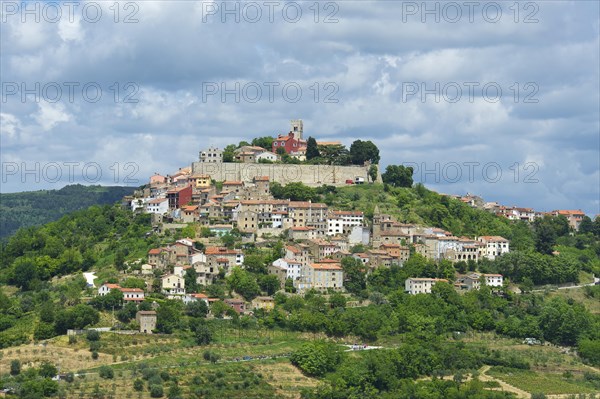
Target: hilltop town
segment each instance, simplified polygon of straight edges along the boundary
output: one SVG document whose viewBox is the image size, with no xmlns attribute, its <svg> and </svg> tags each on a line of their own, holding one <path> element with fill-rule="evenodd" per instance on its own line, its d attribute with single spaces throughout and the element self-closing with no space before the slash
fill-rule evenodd
<svg viewBox="0 0 600 399">
<path fill-rule="evenodd" d="M 414 181 L 412 167 L 391 164 L 380 172 L 378 147 L 370 141 L 355 140 L 348 149 L 342 143 L 305 138 L 302 120 L 292 120 L 289 133 L 255 138 L 221 148 L 201 148 L 198 159 L 170 174 L 155 173 L 148 182 L 117 202 L 75 211 L 42 226 L 21 228 L 0 247 L 0 369 L 0 395 L 24 398 L 180 397 L 285 398 L 331 399 L 330 391 L 341 397 L 387 397 L 503 399 L 567 393 L 589 393 L 599 389 L 600 341 L 600 222 L 572 209 L 545 212 L 488 202 L 470 193 L 464 196 L 439 194 Z M 413 391 L 436 392 L 434 396 L 414 396 Z M 540 392 L 540 381 L 553 381 Z"/>
<path fill-rule="evenodd" d="M 379 268 L 402 267 L 414 253 L 435 262 L 469 263 L 471 273 L 450 275 L 456 290 L 478 289 L 482 283 L 499 289 L 506 283 L 500 273 L 478 273 L 476 264 L 480 259 L 493 260 L 511 251 L 509 239 L 501 236 L 457 236 L 439 227 L 400 222 L 390 215 L 381 213 L 377 205 L 368 220 L 362 211 L 336 209 L 324 203 L 275 198 L 272 192 L 273 184 L 280 186 L 290 181 L 272 172 L 271 176 L 257 175 L 265 166 L 296 167 L 307 160 L 307 141 L 303 137 L 303 124 L 301 120 L 292 120 L 289 134 L 273 137 L 270 149 L 244 143 L 224 155 L 224 151 L 211 147 L 200 151 L 199 161 L 170 175 L 155 174 L 136 195 L 124 197 L 123 205 L 133 211 L 152 214 L 153 234 L 180 230 L 190 226 L 195 234 L 149 250 L 138 272 L 143 276 L 159 276 L 160 292 L 170 299 L 177 299 L 187 303 L 201 299 L 208 305 L 220 299 L 211 297 L 205 292 L 195 292 L 195 287 L 209 287 L 220 279 L 229 278 L 236 268 L 245 269 L 246 246 L 269 247 L 280 241 L 284 243 L 280 256 L 267 265 L 268 274 L 277 277 L 277 284 L 270 291 L 284 290 L 300 294 L 315 290 L 323 293 L 346 292 L 343 260 L 360 262 L 367 276 Z M 579 211 L 536 212 L 529 208 L 508 207 L 468 194 L 464 196 L 451 196 L 470 206 L 511 220 L 531 222 L 544 216 L 565 216 L 571 228 L 577 230 L 585 214 Z M 224 301 L 240 314 L 249 313 L 254 309 L 273 306 L 273 297 L 265 295 L 245 301 L 239 293 Z M 405 280 L 405 291 L 410 294 L 429 293 L 437 282 L 448 282 L 448 279 L 412 276 Z M 366 174 L 354 176 L 357 166 L 337 166 L 351 169 L 350 178 L 333 182 L 343 186 L 378 184 L 382 177 L 369 178 L 370 161 L 366 161 L 361 168 Z M 125 301 L 144 301 L 143 289 L 136 292 L 123 291 Z M 342 147 L 340 142 L 316 142 L 317 148 Z M 108 282 L 99 288 L 99 296 L 111 291 L 106 287 L 121 288 Z M 322 164 L 303 165 L 313 170 L 307 174 L 314 178 Z M 224 171 L 241 179 L 219 181 Z M 195 280 L 194 287 L 186 287 L 186 275 L 191 274 Z"/>
<path fill-rule="evenodd" d="M 0 1 L 0 71 L 2 91 L 0 130 L 0 399 L 600 399 L 600 58 L 598 54 L 600 1 L 80 1 L 4 1 Z"/>
</svg>

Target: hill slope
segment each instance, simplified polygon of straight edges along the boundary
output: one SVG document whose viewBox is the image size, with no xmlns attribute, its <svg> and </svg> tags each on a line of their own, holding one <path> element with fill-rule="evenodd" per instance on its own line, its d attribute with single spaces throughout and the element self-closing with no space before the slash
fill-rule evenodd
<svg viewBox="0 0 600 399">
<path fill-rule="evenodd" d="M 111 187 L 95 186 L 69 185 L 59 190 L 44 190 L 27 192 L 0 194 L 0 240 L 4 239 L 15 233 L 19 228 L 40 225 L 56 220 L 68 213 L 95 205 L 111 204 L 119 200 L 124 196 L 132 193 L 136 188 L 117 186 Z"/>
</svg>

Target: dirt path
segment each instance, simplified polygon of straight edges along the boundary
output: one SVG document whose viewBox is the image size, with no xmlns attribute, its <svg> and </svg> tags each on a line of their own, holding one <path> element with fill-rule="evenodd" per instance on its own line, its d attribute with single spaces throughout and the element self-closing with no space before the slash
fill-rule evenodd
<svg viewBox="0 0 600 399">
<path fill-rule="evenodd" d="M 479 379 L 482 381 L 493 381 L 497 382 L 501 387 L 494 390 L 501 390 L 513 393 L 519 398 L 528 399 L 532 396 L 527 392 L 517 388 L 501 380 L 486 374 L 489 370 L 491 366 L 487 365 L 482 367 L 479 371 Z"/>
<path fill-rule="evenodd" d="M 498 388 L 484 388 L 489 390 L 504 391 L 514 393 L 518 398 L 523 399 L 530 399 L 531 395 L 527 392 L 517 388 L 501 380 L 491 376 L 487 375 L 486 373 L 492 367 L 488 365 L 484 365 L 479 371 L 479 375 L 478 377 L 480 381 L 485 382 L 493 381 L 498 383 L 501 386 Z M 468 373 L 463 381 L 466 382 L 471 380 L 472 376 Z M 454 376 L 450 375 L 442 377 L 442 379 L 447 380 L 452 380 Z M 424 377 L 417 380 L 430 380 L 432 377 Z M 554 399 L 562 399 L 560 398 L 551 398 Z"/>
</svg>

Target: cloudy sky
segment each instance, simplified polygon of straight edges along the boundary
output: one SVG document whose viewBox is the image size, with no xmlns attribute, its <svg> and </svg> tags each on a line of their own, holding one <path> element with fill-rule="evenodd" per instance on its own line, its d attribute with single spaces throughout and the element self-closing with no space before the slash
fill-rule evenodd
<svg viewBox="0 0 600 399">
<path fill-rule="evenodd" d="M 135 185 L 145 183 L 152 172 L 171 173 L 197 159 L 199 149 L 288 132 L 290 119 L 303 118 L 306 134 L 322 140 L 340 140 L 348 145 L 356 139 L 371 140 L 381 149 L 382 166 L 401 163 L 416 166 L 415 180 L 443 193 L 475 193 L 490 201 L 545 210 L 564 208 L 582 209 L 591 216 L 600 212 L 599 2 L 581 0 L 524 2 L 412 2 L 408 1 L 268 2 L 133 1 L 129 2 L 27 3 L 3 1 L 1 27 L 1 123 L 2 193 L 60 187 L 69 182 Z"/>
</svg>

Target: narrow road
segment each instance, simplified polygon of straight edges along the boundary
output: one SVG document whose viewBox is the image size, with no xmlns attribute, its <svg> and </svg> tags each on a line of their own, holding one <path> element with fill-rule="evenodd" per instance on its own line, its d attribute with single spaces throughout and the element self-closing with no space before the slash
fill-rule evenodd
<svg viewBox="0 0 600 399">
<path fill-rule="evenodd" d="M 591 283 L 583 284 L 579 285 L 563 287 L 550 287 L 558 290 L 562 290 L 571 289 L 582 288 L 588 286 L 593 286 L 596 284 L 593 282 Z M 530 292 L 542 292 L 546 291 L 546 288 L 542 289 L 535 289 Z"/>
<path fill-rule="evenodd" d="M 527 392 L 517 388 L 501 380 L 491 376 L 487 375 L 486 372 L 492 367 L 488 365 L 482 367 L 479 371 L 480 374 L 478 378 L 482 381 L 494 381 L 498 383 L 501 388 L 491 388 L 497 390 L 501 390 L 513 393 L 519 398 L 530 399 L 531 395 Z"/>
</svg>

